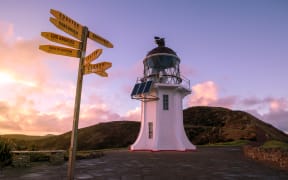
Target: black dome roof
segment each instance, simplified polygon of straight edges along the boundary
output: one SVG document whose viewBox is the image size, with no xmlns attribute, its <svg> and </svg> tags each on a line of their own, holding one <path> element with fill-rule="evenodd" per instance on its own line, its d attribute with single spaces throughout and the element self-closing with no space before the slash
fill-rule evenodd
<svg viewBox="0 0 288 180">
<path fill-rule="evenodd" d="M 159 47 L 157 47 L 148 52 L 147 56 L 148 56 L 159 53 L 165 53 L 172 54 L 177 56 L 176 52 L 169 48 L 164 46 L 161 47 L 160 45 Z"/>
<path fill-rule="evenodd" d="M 154 37 L 155 41 L 158 46 L 158 47 L 155 48 L 148 52 L 147 56 L 148 56 L 159 53 L 165 53 L 175 55 L 177 56 L 177 54 L 171 49 L 167 47 L 165 47 L 165 40 L 164 38 L 156 37 L 158 36 Z"/>
</svg>

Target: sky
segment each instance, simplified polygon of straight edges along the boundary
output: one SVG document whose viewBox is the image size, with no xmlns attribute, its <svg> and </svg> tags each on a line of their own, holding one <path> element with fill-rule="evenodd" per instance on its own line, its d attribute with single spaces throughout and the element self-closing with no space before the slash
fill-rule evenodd
<svg viewBox="0 0 288 180">
<path fill-rule="evenodd" d="M 64 0 L 60 1 L 52 0 L 27 0 L 23 1 L 13 0 L 1 0 L 0 17 L 0 134 L 22 134 L 33 135 L 60 134 L 71 130 L 72 126 L 78 67 L 79 59 L 46 53 L 38 49 L 39 45 L 58 45 L 40 36 L 42 32 L 51 32 L 71 37 L 50 23 L 50 9 L 58 10 L 85 26 L 91 31 L 107 39 L 114 44 L 114 48 L 107 48 L 91 40 L 88 40 L 86 55 L 99 48 L 103 49 L 103 53 L 94 63 L 108 61 L 114 65 L 107 70 L 108 78 L 104 78 L 94 74 L 85 75 L 83 81 L 79 128 L 88 126 L 103 122 L 123 120 L 140 121 L 140 101 L 130 99 L 130 94 L 137 78 L 143 76 L 143 60 L 148 52 L 155 47 L 154 36 L 164 37 L 166 41 L 166 46 L 174 50 L 181 60 L 180 68 L 181 74 L 190 80 L 190 86 L 192 93 L 183 100 L 183 107 L 200 106 L 219 106 L 248 112 L 260 119 L 288 133 L 288 85 L 287 81 L 288 73 L 288 1 L 284 0 L 181 0 L 148 0 L 144 1 L 126 0 Z"/>
</svg>

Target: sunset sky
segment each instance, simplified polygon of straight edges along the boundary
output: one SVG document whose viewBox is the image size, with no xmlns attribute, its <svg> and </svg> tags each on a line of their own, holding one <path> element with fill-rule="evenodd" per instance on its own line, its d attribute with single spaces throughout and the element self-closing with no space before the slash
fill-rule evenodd
<svg viewBox="0 0 288 180">
<path fill-rule="evenodd" d="M 46 44 L 55 44 L 41 37 L 41 32 L 54 32 L 68 37 L 70 36 L 55 27 L 48 19 L 53 16 L 49 13 L 50 9 L 56 9 L 89 28 L 89 30 L 106 38 L 114 44 L 114 48 L 107 48 L 89 39 L 87 49 L 87 55 L 97 48 L 103 48 L 103 54 L 94 62 L 109 61 L 114 65 L 108 70 L 109 78 L 104 78 L 94 74 L 84 76 L 79 127 L 84 127 L 102 122 L 121 120 L 140 120 L 140 102 L 130 98 L 130 93 L 138 77 L 143 76 L 143 65 L 142 61 L 148 51 L 155 47 L 153 36 L 165 37 L 166 45 L 174 50 L 181 60 L 181 73 L 190 80 L 192 92 L 183 102 L 184 108 L 203 105 L 227 107 L 236 110 L 244 110 L 288 133 L 288 0 L 205 0 L 201 1 L 187 0 L 147 0 L 143 1 L 127 0 L 64 0 L 60 1 L 44 0 L 1 0 L 0 12 L 0 134 L 24 134 L 33 135 L 60 134 L 72 130 L 73 113 L 78 64 L 79 59 L 46 53 L 38 49 L 39 45 Z"/>
</svg>

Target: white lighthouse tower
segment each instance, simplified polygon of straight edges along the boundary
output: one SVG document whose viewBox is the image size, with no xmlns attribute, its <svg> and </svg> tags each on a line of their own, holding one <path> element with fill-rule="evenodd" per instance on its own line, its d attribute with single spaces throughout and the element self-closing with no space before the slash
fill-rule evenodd
<svg viewBox="0 0 288 180">
<path fill-rule="evenodd" d="M 136 99 L 141 100 L 141 128 L 137 139 L 131 147 L 131 150 L 149 150 L 153 151 L 170 150 L 182 151 L 191 150 L 195 150 L 196 148 L 188 139 L 184 130 L 183 121 L 183 112 L 182 101 L 185 96 L 191 93 L 190 86 L 190 81 L 182 77 L 180 73 L 180 67 L 179 69 L 180 60 L 173 50 L 165 46 L 165 42 L 163 38 L 155 37 L 156 42 L 158 46 L 150 51 L 143 61 L 144 67 L 144 77 L 136 79 L 138 80 L 134 87 L 131 94 L 132 99 Z"/>
</svg>

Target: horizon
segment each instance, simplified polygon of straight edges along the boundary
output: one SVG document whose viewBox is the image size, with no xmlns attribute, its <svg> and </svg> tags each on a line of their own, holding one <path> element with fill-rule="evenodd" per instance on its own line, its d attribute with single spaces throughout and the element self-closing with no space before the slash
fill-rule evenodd
<svg viewBox="0 0 288 180">
<path fill-rule="evenodd" d="M 102 48 L 104 53 L 93 63 L 108 61 L 113 63 L 112 67 L 107 70 L 108 78 L 104 78 L 94 74 L 84 76 L 79 122 L 79 128 L 90 126 L 102 122 L 118 121 L 124 119 L 131 121 L 140 120 L 140 102 L 131 99 L 130 94 L 137 78 L 143 76 L 143 65 L 142 61 L 150 50 L 156 47 L 153 37 L 157 36 L 165 38 L 166 46 L 174 50 L 181 60 L 180 67 L 181 74 L 190 80 L 190 87 L 193 93 L 183 100 L 183 109 L 193 106 L 217 106 L 244 111 L 288 134 L 288 86 L 286 82 L 288 61 L 288 26 L 286 22 L 288 18 L 288 2 L 284 0 L 270 1 L 266 0 L 244 1 L 237 0 L 232 2 L 228 0 L 187 1 L 176 2 L 156 1 L 135 2 L 131 0 L 120 2 L 114 0 L 108 1 L 88 1 L 84 3 L 75 0 L 69 1 L 53 2 L 46 0 L 40 2 L 31 0 L 21 2 L 14 0 L 4 0 L 0 14 L 0 89 L 0 134 L 27 134 L 31 135 L 60 134 L 71 131 L 72 126 L 78 64 L 79 59 L 47 53 L 39 50 L 39 45 L 53 45 L 62 46 L 41 37 L 41 32 L 51 32 L 73 38 L 57 28 L 49 21 L 51 9 L 58 10 L 113 43 L 114 48 L 107 48 L 88 39 L 86 56 L 97 49 Z"/>
</svg>

